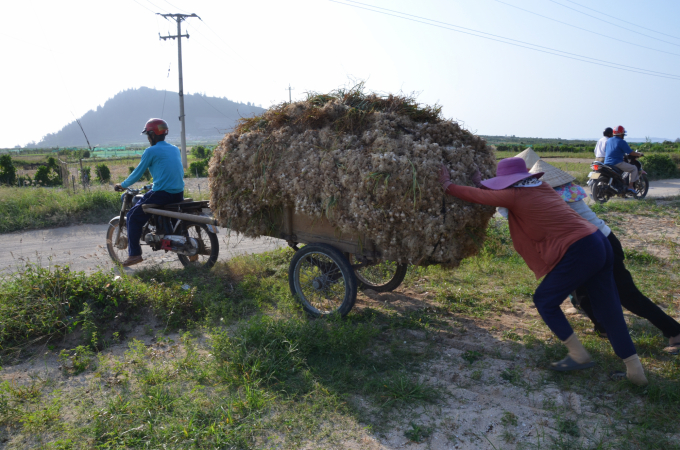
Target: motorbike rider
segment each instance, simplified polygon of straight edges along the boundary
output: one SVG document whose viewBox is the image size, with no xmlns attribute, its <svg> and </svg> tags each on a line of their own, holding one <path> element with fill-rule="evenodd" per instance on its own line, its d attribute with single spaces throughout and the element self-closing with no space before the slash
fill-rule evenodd
<svg viewBox="0 0 680 450">
<path fill-rule="evenodd" d="M 595 155 L 595 159 L 600 162 L 604 162 L 606 154 L 605 151 L 606 142 L 613 136 L 613 129 L 610 127 L 606 127 L 603 133 L 603 137 L 599 139 L 594 150 Z"/>
<path fill-rule="evenodd" d="M 625 172 L 629 172 L 629 184 L 628 191 L 635 194 L 634 183 L 639 177 L 637 166 L 624 162 L 624 155 L 639 156 L 643 154 L 633 151 L 624 139 L 626 132 L 624 127 L 619 125 L 613 131 L 613 137 L 607 140 L 605 147 L 605 157 L 604 164 L 610 166 L 614 166 Z"/>
<path fill-rule="evenodd" d="M 131 208 L 126 217 L 126 222 L 128 241 L 128 259 L 121 264 L 125 267 L 137 264 L 143 261 L 140 243 L 142 229 L 149 216 L 143 212 L 142 205 L 147 204 L 163 205 L 182 202 L 184 190 L 184 172 L 179 148 L 164 141 L 168 131 L 168 125 L 163 119 L 149 119 L 141 133 L 146 135 L 151 146 L 144 151 L 140 163 L 124 182 L 114 185 L 115 190 L 122 191 L 139 180 L 148 168 L 153 178 L 153 187 Z"/>
</svg>

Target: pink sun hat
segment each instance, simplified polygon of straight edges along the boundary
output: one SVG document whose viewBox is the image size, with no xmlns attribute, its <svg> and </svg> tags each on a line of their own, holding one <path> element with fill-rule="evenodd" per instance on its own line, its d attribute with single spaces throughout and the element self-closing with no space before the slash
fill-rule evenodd
<svg viewBox="0 0 680 450">
<path fill-rule="evenodd" d="M 499 190 L 504 189 L 522 180 L 530 177 L 539 178 L 543 176 L 544 172 L 530 173 L 527 169 L 524 159 L 517 157 L 512 157 L 501 160 L 498 164 L 496 177 L 482 181 L 481 184 L 486 187 L 493 190 Z"/>
</svg>

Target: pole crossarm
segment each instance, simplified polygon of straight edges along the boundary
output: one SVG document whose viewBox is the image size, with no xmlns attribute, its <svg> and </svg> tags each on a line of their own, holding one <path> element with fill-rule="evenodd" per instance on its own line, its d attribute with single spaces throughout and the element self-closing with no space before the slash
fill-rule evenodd
<svg viewBox="0 0 680 450">
<path fill-rule="evenodd" d="M 189 34 L 182 35 L 178 36 L 170 36 L 172 35 L 165 36 L 161 36 L 159 32 L 159 38 L 162 40 L 173 39 L 173 40 L 179 37 L 181 38 L 182 37 L 188 38 L 190 37 Z"/>
<path fill-rule="evenodd" d="M 195 17 L 200 19 L 198 20 L 202 20 L 199 16 L 194 13 L 190 14 L 169 14 L 155 13 L 167 19 L 168 17 L 172 17 L 173 19 L 182 21 L 186 19 L 187 18 Z"/>
</svg>

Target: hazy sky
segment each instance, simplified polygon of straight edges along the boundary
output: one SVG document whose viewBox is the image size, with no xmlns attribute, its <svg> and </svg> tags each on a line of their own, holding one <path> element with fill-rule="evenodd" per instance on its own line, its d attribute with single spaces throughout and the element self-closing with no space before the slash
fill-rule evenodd
<svg viewBox="0 0 680 450">
<path fill-rule="evenodd" d="M 302 98 L 307 91 L 329 91 L 354 79 L 366 80 L 368 88 L 383 92 L 418 92 L 421 103 L 441 103 L 445 116 L 462 121 L 468 129 L 481 134 L 537 137 L 598 138 L 604 127 L 623 124 L 633 137 L 655 136 L 674 139 L 680 136 L 680 1 L 588 0 L 366 0 L 362 3 L 417 16 L 430 25 L 357 8 L 363 5 L 347 0 L 304 0 L 208 1 L 204 0 L 28 1 L 7 2 L 2 6 L 5 19 L 0 34 L 0 50 L 2 95 L 0 147 L 23 145 L 61 127 L 125 89 L 144 86 L 177 91 L 177 41 L 159 41 L 158 34 L 176 33 L 176 24 L 152 14 L 156 12 L 194 12 L 204 20 L 189 19 L 182 28 L 192 37 L 183 40 L 184 90 L 268 106 L 288 99 L 287 85 L 292 84 L 294 98 Z M 666 74 L 670 79 L 599 66 L 432 26 L 433 20 L 523 42 L 602 61 Z M 171 131 L 179 129 L 179 123 L 170 123 Z M 612 13 L 609 18 L 595 11 Z M 535 14 L 570 24 L 562 24 Z"/>
</svg>

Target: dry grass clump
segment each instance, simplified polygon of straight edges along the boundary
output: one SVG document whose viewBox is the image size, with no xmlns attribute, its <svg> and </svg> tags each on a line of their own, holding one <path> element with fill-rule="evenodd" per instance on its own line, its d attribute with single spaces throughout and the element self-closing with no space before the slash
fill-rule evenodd
<svg viewBox="0 0 680 450">
<path fill-rule="evenodd" d="M 471 185 L 470 178 L 477 167 L 485 178 L 495 174 L 495 151 L 481 138 L 460 127 L 457 122 L 442 119 L 440 107 L 421 106 L 410 96 L 366 94 L 360 85 L 352 89 L 335 91 L 329 94 L 310 94 L 305 101 L 274 106 L 260 116 L 242 120 L 234 132 L 226 135 L 217 148 L 210 163 L 211 206 L 221 225 L 249 236 L 269 235 L 280 227 L 280 214 L 284 206 L 292 205 L 297 213 L 326 218 L 340 231 L 350 233 L 356 232 L 373 240 L 385 258 L 401 262 L 458 265 L 461 259 L 475 254 L 483 239 L 493 208 L 463 202 L 445 195 L 438 181 L 438 169 L 443 161 L 451 170 L 452 180 L 458 184 Z"/>
</svg>

